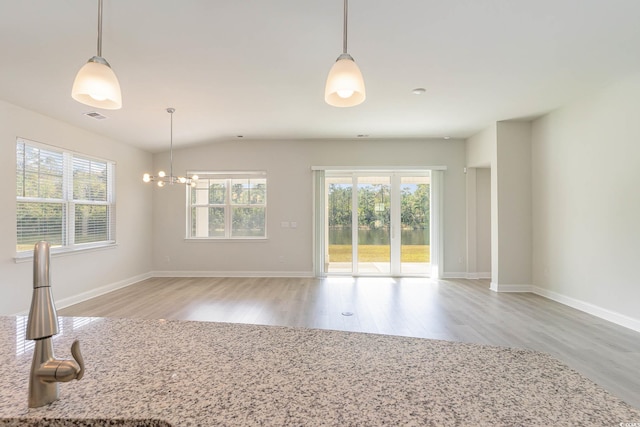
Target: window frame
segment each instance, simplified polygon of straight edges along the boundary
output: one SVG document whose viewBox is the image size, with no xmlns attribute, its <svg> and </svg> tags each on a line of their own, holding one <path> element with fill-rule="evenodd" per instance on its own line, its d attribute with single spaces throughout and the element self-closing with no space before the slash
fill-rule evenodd
<svg viewBox="0 0 640 427">
<path fill-rule="evenodd" d="M 224 203 L 192 203 L 191 193 L 192 187 L 186 186 L 186 218 L 185 241 L 194 242 L 203 242 L 212 241 L 219 242 L 266 241 L 268 237 L 268 180 L 266 171 L 188 171 L 188 175 L 196 175 L 199 177 L 198 181 L 209 180 L 225 180 L 225 199 Z M 224 236 L 215 236 L 197 237 L 192 235 L 192 231 L 194 218 L 192 212 L 194 207 L 224 208 Z M 260 236 L 232 236 L 233 224 L 233 208 L 253 208 L 258 207 L 264 210 L 264 235 Z M 253 203 L 233 203 L 231 194 L 232 190 L 231 181 L 241 179 L 258 179 L 263 178 L 265 182 L 264 202 L 259 204 Z"/>
<path fill-rule="evenodd" d="M 15 151 L 16 205 L 15 227 L 16 232 L 15 261 L 32 258 L 33 254 L 32 249 L 18 250 L 18 204 L 23 203 L 52 203 L 62 206 L 63 212 L 61 228 L 62 228 L 62 241 L 60 246 L 51 246 L 51 255 L 114 247 L 117 245 L 116 236 L 116 209 L 115 178 L 116 162 L 101 158 L 20 137 L 16 137 Z M 20 172 L 17 156 L 20 143 L 25 147 L 30 147 L 62 155 L 62 198 L 31 197 L 18 195 L 18 176 Z M 74 193 L 74 159 L 86 162 L 104 163 L 106 167 L 106 192 L 104 201 L 81 198 L 76 199 Z M 106 240 L 82 243 L 76 243 L 76 206 L 106 206 Z"/>
</svg>

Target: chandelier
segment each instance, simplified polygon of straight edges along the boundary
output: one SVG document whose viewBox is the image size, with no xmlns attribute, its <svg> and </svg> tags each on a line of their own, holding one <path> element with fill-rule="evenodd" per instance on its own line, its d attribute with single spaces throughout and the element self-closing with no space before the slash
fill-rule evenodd
<svg viewBox="0 0 640 427">
<path fill-rule="evenodd" d="M 151 175 L 148 173 L 143 174 L 143 180 L 145 183 L 152 182 L 156 182 L 159 187 L 164 187 L 165 185 L 182 184 L 189 185 L 195 188 L 198 178 L 197 174 L 190 177 L 178 176 L 173 176 L 173 113 L 175 112 L 175 108 L 167 108 L 166 110 L 170 115 L 171 119 L 170 136 L 170 165 L 169 176 L 161 169 L 156 176 Z"/>
</svg>

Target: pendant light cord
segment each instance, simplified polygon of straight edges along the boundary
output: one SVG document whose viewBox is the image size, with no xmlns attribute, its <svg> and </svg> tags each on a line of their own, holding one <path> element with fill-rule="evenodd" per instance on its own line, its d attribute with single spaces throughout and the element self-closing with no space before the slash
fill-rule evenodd
<svg viewBox="0 0 640 427">
<path fill-rule="evenodd" d="M 102 57 L 102 6 L 103 2 L 102 0 L 98 0 L 98 28 L 97 49 L 97 55 L 98 57 Z"/>
<path fill-rule="evenodd" d="M 347 52 L 347 26 L 348 6 L 348 0 L 344 0 L 344 18 L 343 39 L 343 53 L 346 54 Z"/>
</svg>

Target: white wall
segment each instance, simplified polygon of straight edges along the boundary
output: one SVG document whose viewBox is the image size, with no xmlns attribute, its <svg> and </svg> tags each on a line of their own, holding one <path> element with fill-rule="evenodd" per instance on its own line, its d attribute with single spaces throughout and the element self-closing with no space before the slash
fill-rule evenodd
<svg viewBox="0 0 640 427">
<path fill-rule="evenodd" d="M 467 195 L 467 200 L 473 200 L 473 204 L 468 204 L 466 217 L 474 219 L 469 228 L 468 246 L 472 246 L 476 254 L 472 274 L 481 273 L 478 256 L 480 250 L 486 250 L 486 243 L 482 244 L 484 249 L 478 249 L 477 245 L 484 237 L 478 233 L 487 233 L 486 227 L 480 232 L 478 221 L 477 170 L 490 168 L 489 176 L 482 176 L 483 182 L 490 181 L 490 231 L 491 289 L 497 291 L 520 291 L 531 288 L 531 190 L 531 127 L 530 122 L 500 121 L 466 140 L 466 163 L 468 168 L 473 168 L 473 176 L 467 186 L 467 191 L 474 193 Z M 482 206 L 485 214 L 487 206 Z"/>
<path fill-rule="evenodd" d="M 476 271 L 481 278 L 491 278 L 491 170 L 487 168 L 476 168 L 476 244 Z"/>
<path fill-rule="evenodd" d="M 474 135 L 466 141 L 466 166 L 476 168 L 480 167 L 485 168 L 490 168 L 496 163 L 497 149 L 497 125 L 493 123 L 493 125 Z"/>
<path fill-rule="evenodd" d="M 312 166 L 447 166 L 444 176 L 444 273 L 456 276 L 464 272 L 465 250 L 465 185 L 463 169 L 465 160 L 464 141 L 446 140 L 278 141 L 258 141 L 242 140 L 216 143 L 174 151 L 174 172 L 182 173 L 186 170 L 266 170 L 268 174 L 268 240 L 264 242 L 188 242 L 184 241 L 186 216 L 184 188 L 154 188 L 154 243 L 153 268 L 158 274 L 205 275 L 298 275 L 308 276 L 313 274 L 312 191 Z M 168 167 L 168 153 L 155 155 L 155 169 Z M 280 228 L 281 221 L 298 222 L 298 229 Z"/>
<path fill-rule="evenodd" d="M 472 136 L 466 142 L 466 165 L 469 172 L 468 176 L 467 195 L 468 202 L 467 207 L 468 224 L 467 229 L 468 248 L 470 259 L 467 269 L 470 277 L 479 277 L 482 273 L 491 272 L 492 283 L 498 279 L 498 262 L 499 256 L 498 233 L 499 227 L 497 214 L 498 210 L 498 190 L 497 161 L 497 152 L 498 124 L 494 124 Z M 489 229 L 480 230 L 478 214 L 477 173 L 479 168 L 488 169 L 489 175 L 489 221 L 490 225 Z M 481 250 L 486 250 L 487 246 L 491 252 L 489 256 L 491 263 L 489 269 L 484 271 L 480 269 L 479 260 Z M 481 234 L 489 232 L 489 243 L 482 242 Z M 482 249 L 477 246 L 482 244 Z"/>
<path fill-rule="evenodd" d="M 467 247 L 467 264 L 466 269 L 467 277 L 471 279 L 491 278 L 491 261 L 492 257 L 491 234 L 491 224 L 492 220 L 491 211 L 491 168 L 466 167 L 466 181 Z"/>
<path fill-rule="evenodd" d="M 574 103 L 533 122 L 532 134 L 533 198 L 533 283 L 542 294 L 640 330 L 640 282 L 638 278 L 640 230 L 640 157 L 640 75 L 637 75 Z"/>
<path fill-rule="evenodd" d="M 0 234 L 0 314 L 13 314 L 28 310 L 32 292 L 32 261 L 15 263 L 16 245 L 16 179 L 15 175 L 16 151 L 16 136 L 117 162 L 116 171 L 116 194 L 117 248 L 51 257 L 52 290 L 59 307 L 81 295 L 91 295 L 103 289 L 121 285 L 148 273 L 151 269 L 151 213 L 152 192 L 141 183 L 141 173 L 151 168 L 152 160 L 151 154 L 85 131 L 28 110 L 0 101 L 0 157 L 4 166 L 0 169 Z"/>
<path fill-rule="evenodd" d="M 492 206 L 492 214 L 497 220 L 497 230 L 492 230 L 492 247 L 496 243 L 495 239 L 497 231 L 497 244 L 499 249 L 496 257 L 492 255 L 492 288 L 496 290 L 516 290 L 520 287 L 530 287 L 532 282 L 531 273 L 532 251 L 532 217 L 531 133 L 531 126 L 529 122 L 502 121 L 497 123 L 497 161 L 492 170 L 497 181 L 493 186 L 497 192 L 497 204 Z"/>
</svg>

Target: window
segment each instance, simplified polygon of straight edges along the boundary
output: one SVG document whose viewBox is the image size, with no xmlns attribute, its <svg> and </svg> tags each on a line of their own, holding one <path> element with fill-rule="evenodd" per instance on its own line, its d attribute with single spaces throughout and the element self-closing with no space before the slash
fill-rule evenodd
<svg viewBox="0 0 640 427">
<path fill-rule="evenodd" d="M 41 240 L 46 240 L 55 248 L 72 250 L 90 246 L 99 246 L 115 243 L 115 232 L 114 163 L 109 161 L 97 159 L 18 138 L 16 147 L 17 197 L 17 252 L 32 251 L 35 243 Z"/>
<path fill-rule="evenodd" d="M 193 239 L 266 239 L 266 216 L 267 204 L 266 200 L 267 180 L 265 172 L 234 172 L 230 173 L 198 172 L 199 178 L 195 187 L 188 187 L 188 212 L 187 237 Z"/>
</svg>

